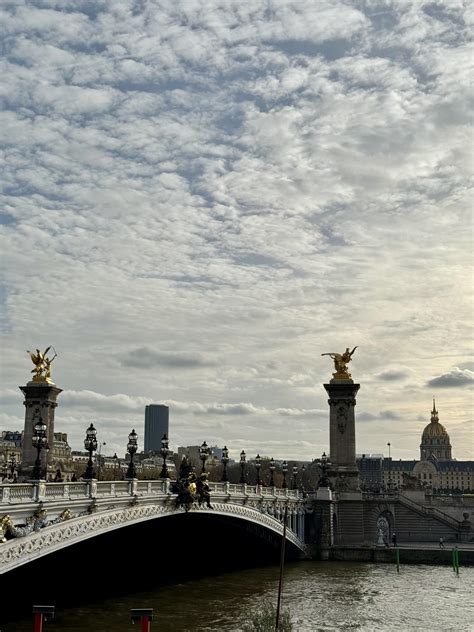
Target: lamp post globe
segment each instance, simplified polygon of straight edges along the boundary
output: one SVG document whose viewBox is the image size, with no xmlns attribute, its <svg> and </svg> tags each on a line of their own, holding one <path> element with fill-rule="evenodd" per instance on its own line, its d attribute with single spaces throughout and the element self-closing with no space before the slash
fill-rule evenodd
<svg viewBox="0 0 474 632">
<path fill-rule="evenodd" d="M 32 476 L 32 480 L 41 480 L 42 471 L 41 460 L 41 450 L 48 448 L 47 436 L 46 432 L 47 428 L 38 412 L 34 417 L 35 422 L 33 426 L 32 444 L 37 450 L 37 455 L 33 469 Z"/>
<path fill-rule="evenodd" d="M 199 455 L 202 462 L 202 468 L 201 473 L 205 473 L 205 466 L 206 460 L 209 455 L 210 451 L 209 446 L 208 448 L 207 444 L 205 440 L 200 447 L 199 450 Z"/>
<path fill-rule="evenodd" d="M 276 467 L 275 460 L 274 462 L 273 456 L 270 460 L 269 464 L 270 478 L 270 483 L 269 481 L 270 487 L 274 487 L 275 486 L 274 479 L 274 474 Z"/>
<path fill-rule="evenodd" d="M 226 482 L 228 481 L 227 474 L 227 465 L 229 461 L 229 452 L 226 446 L 225 445 L 222 451 L 222 456 L 221 461 L 223 465 L 223 469 L 222 482 Z"/>
<path fill-rule="evenodd" d="M 138 444 L 137 439 L 137 434 L 133 428 L 130 434 L 129 433 L 128 439 L 127 450 L 130 455 L 130 461 L 127 470 L 126 478 L 133 479 L 137 477 L 136 469 L 134 462 L 134 457 L 137 451 Z"/>
<path fill-rule="evenodd" d="M 287 488 L 287 482 L 286 478 L 288 470 L 288 464 L 286 460 L 285 459 L 282 463 L 283 481 L 282 487 L 285 488 Z"/>
<path fill-rule="evenodd" d="M 240 465 L 241 471 L 240 482 L 241 484 L 245 484 L 245 472 L 246 458 L 246 454 L 244 450 L 242 450 L 240 454 Z"/>
<path fill-rule="evenodd" d="M 160 453 L 163 459 L 163 463 L 160 475 L 160 478 L 169 478 L 169 472 L 167 467 L 166 460 L 170 453 L 169 446 L 169 441 L 166 433 L 162 436 L 161 444 Z"/>
<path fill-rule="evenodd" d="M 92 453 L 97 449 L 97 431 L 94 427 L 92 422 L 86 431 L 86 437 L 84 441 L 84 446 L 85 450 L 89 453 L 89 457 L 86 469 L 82 479 L 90 480 L 95 478 L 95 473 L 93 467 Z"/>
</svg>

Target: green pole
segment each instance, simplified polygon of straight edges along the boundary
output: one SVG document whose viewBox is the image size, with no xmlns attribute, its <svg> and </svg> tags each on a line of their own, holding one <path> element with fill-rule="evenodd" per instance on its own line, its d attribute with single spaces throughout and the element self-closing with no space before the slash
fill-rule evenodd
<svg viewBox="0 0 474 632">
<path fill-rule="evenodd" d="M 456 572 L 458 576 L 459 574 L 459 551 L 457 547 L 455 548 L 456 562 Z"/>
<path fill-rule="evenodd" d="M 281 545 L 280 570 L 278 591 L 277 606 L 276 616 L 275 631 L 278 631 L 280 628 L 279 624 L 280 622 L 280 611 L 282 590 L 283 578 L 283 573 L 285 558 L 285 549 L 286 537 L 287 525 L 288 505 L 288 501 L 285 505 L 284 518 L 283 531 Z"/>
<path fill-rule="evenodd" d="M 396 559 L 397 571 L 399 574 L 400 570 L 400 559 L 399 550 L 397 547 L 396 552 Z"/>
<path fill-rule="evenodd" d="M 456 572 L 456 550 L 454 547 L 452 550 L 452 560 L 453 572 Z"/>
</svg>

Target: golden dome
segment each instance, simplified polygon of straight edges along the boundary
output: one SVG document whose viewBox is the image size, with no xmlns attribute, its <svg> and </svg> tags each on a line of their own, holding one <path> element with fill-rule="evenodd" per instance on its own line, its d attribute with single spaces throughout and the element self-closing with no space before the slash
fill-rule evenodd
<svg viewBox="0 0 474 632">
<path fill-rule="evenodd" d="M 427 439 L 435 438 L 439 438 L 443 437 L 449 439 L 449 436 L 444 426 L 438 421 L 432 422 L 426 426 L 423 432 L 422 439 L 423 441 Z"/>
<path fill-rule="evenodd" d="M 449 443 L 449 436 L 445 428 L 439 421 L 438 417 L 438 413 L 435 407 L 435 402 L 433 399 L 433 409 L 431 413 L 431 421 L 425 428 L 422 435 L 422 443 L 428 440 L 436 438 L 436 439 L 445 438 Z"/>
</svg>

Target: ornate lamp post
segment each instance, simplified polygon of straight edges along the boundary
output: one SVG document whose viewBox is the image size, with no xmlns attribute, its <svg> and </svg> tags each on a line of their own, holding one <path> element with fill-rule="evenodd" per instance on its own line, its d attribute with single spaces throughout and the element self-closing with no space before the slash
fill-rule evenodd
<svg viewBox="0 0 474 632">
<path fill-rule="evenodd" d="M 286 460 L 284 460 L 282 464 L 283 480 L 282 488 L 287 488 L 287 482 L 286 477 L 288 470 L 288 464 Z"/>
<path fill-rule="evenodd" d="M 255 459 L 256 477 L 256 484 L 257 486 L 262 485 L 262 482 L 260 478 L 261 458 L 259 454 L 258 453 Z"/>
<path fill-rule="evenodd" d="M 388 482 L 388 487 L 390 491 L 392 487 L 391 472 L 391 443 L 389 442 L 387 443 L 389 454 L 389 463 Z"/>
<path fill-rule="evenodd" d="M 136 469 L 134 463 L 134 456 L 137 451 L 137 434 L 133 428 L 128 437 L 127 451 L 129 452 L 130 456 L 130 461 L 127 470 L 126 478 L 133 479 L 137 477 Z"/>
<path fill-rule="evenodd" d="M 227 465 L 229 461 L 229 454 L 228 450 L 226 446 L 225 445 L 222 451 L 222 456 L 221 461 L 223 465 L 223 469 L 222 482 L 226 482 L 228 481 L 227 474 Z"/>
<path fill-rule="evenodd" d="M 274 479 L 274 472 L 276 468 L 276 465 L 274 460 L 273 457 L 272 457 L 269 463 L 270 477 L 270 487 L 274 487 L 275 486 Z"/>
<path fill-rule="evenodd" d="M 42 469 L 41 462 L 41 450 L 48 448 L 47 436 L 46 432 L 47 428 L 40 415 L 36 412 L 35 417 L 37 420 L 33 427 L 32 444 L 37 450 L 37 458 L 36 458 L 32 474 L 32 480 L 41 480 Z"/>
<path fill-rule="evenodd" d="M 245 472 L 246 458 L 246 454 L 244 450 L 242 450 L 240 456 L 240 466 L 241 470 L 240 483 L 243 484 L 246 482 L 245 479 Z"/>
<path fill-rule="evenodd" d="M 169 472 L 166 464 L 166 460 L 170 453 L 169 446 L 169 441 L 166 433 L 162 436 L 161 444 L 160 453 L 163 459 L 163 463 L 160 475 L 160 478 L 169 478 Z"/>
<path fill-rule="evenodd" d="M 292 484 L 293 489 L 297 490 L 297 479 L 298 469 L 296 465 L 294 465 L 292 469 L 292 478 L 293 486 Z"/>
<path fill-rule="evenodd" d="M 112 458 L 113 458 L 114 465 L 113 466 L 113 479 L 115 482 L 116 478 L 116 469 L 117 465 L 118 457 L 116 453 L 115 452 Z"/>
<path fill-rule="evenodd" d="M 327 456 L 325 452 L 324 451 L 321 457 L 321 467 L 322 473 L 319 484 L 319 487 L 329 487 L 329 481 L 327 475 L 328 464 L 328 460 Z"/>
<path fill-rule="evenodd" d="M 10 472 L 10 476 L 12 480 L 15 480 L 15 473 L 17 464 L 16 462 L 16 458 L 14 453 L 10 454 L 9 466 Z"/>
<path fill-rule="evenodd" d="M 85 450 L 89 452 L 89 457 L 86 470 L 83 476 L 84 480 L 90 480 L 94 478 L 95 474 L 93 468 L 92 453 L 96 450 L 98 445 L 96 436 L 97 432 L 92 423 L 91 423 L 86 432 L 86 437 L 84 443 Z"/>
<path fill-rule="evenodd" d="M 202 462 L 202 468 L 201 473 L 205 473 L 205 463 L 210 451 L 208 446 L 207 445 L 206 441 L 204 441 L 200 447 L 199 450 L 199 455 Z"/>
<path fill-rule="evenodd" d="M 301 468 L 300 487 L 304 494 L 305 491 L 305 480 L 306 466 L 303 464 Z"/>
</svg>

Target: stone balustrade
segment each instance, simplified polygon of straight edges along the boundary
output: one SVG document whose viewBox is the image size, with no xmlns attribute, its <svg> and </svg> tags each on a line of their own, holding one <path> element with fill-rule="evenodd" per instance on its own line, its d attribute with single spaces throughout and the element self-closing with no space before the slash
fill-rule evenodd
<svg viewBox="0 0 474 632">
<path fill-rule="evenodd" d="M 100 498 L 115 498 L 121 496 L 138 495 L 142 497 L 150 495 L 170 494 L 170 479 L 162 479 L 150 481 L 132 479 L 124 481 L 88 481 L 55 483 L 43 482 L 0 485 L 0 511 L 9 509 L 11 505 L 26 504 L 33 502 L 55 500 L 55 501 L 95 497 Z M 302 498 L 300 492 L 296 490 L 223 482 L 209 482 L 211 494 L 230 495 L 296 501 Z"/>
</svg>

